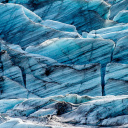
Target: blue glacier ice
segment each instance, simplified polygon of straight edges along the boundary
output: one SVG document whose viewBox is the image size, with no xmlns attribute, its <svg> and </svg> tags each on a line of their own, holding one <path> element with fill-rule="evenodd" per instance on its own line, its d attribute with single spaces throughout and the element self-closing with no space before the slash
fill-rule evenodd
<svg viewBox="0 0 128 128">
<path fill-rule="evenodd" d="M 52 1 L 42 0 L 20 0 L 9 0 L 9 2 L 14 3 L 23 4 L 21 5 L 27 4 L 27 7 L 32 10 L 44 20 L 53 20 L 65 23 L 75 25 L 79 33 L 81 33 L 84 31 L 88 31 L 101 28 L 106 26 L 106 18 L 107 20 L 110 14 L 110 5 L 105 2 L 106 1 L 100 0 L 84 0 L 66 0 L 60 1 L 56 0 Z M 108 20 L 110 26 L 116 23 L 113 22 Z M 29 6 L 33 3 L 33 7 Z M 95 22 L 94 20 L 91 20 L 95 18 Z M 71 5 L 73 6 L 68 6 Z M 38 6 L 39 5 L 41 6 Z"/>
<path fill-rule="evenodd" d="M 109 63 L 111 60 L 111 56 L 114 46 L 114 42 L 110 40 L 105 40 L 98 38 L 100 39 L 90 39 L 92 38 L 86 39 L 78 39 L 65 38 L 61 39 L 55 39 L 49 40 L 43 43 L 36 47 L 35 46 L 31 46 L 26 49 L 26 52 L 35 53 L 33 54 L 38 54 L 49 57 L 56 60 L 61 63 L 72 64 L 78 65 L 82 65 L 90 63 L 102 63 L 100 64 Z M 101 52 L 102 51 L 104 52 Z"/>
<path fill-rule="evenodd" d="M 128 128 L 128 61 L 128 12 L 128 0 L 0 0 L 0 128 L 98 128 L 102 127 L 123 128 Z"/>
<path fill-rule="evenodd" d="M 18 44 L 19 45 L 25 48 L 26 47 L 30 45 L 34 45 L 39 44 L 48 39 L 60 37 L 60 38 L 64 37 L 77 38 L 79 37 L 79 34 L 76 32 L 69 32 L 59 31 L 43 25 L 39 23 L 42 22 L 41 18 L 34 13 L 26 9 L 22 6 L 17 4 L 9 4 L 3 5 L 5 4 L 0 4 L 0 10 L 2 10 L 0 13 L 0 20 L 1 18 L 0 25 L 0 37 L 6 41 L 10 43 Z"/>
<path fill-rule="evenodd" d="M 121 11 L 115 16 L 113 20 L 119 23 L 128 23 L 128 10 L 123 10 Z"/>
</svg>

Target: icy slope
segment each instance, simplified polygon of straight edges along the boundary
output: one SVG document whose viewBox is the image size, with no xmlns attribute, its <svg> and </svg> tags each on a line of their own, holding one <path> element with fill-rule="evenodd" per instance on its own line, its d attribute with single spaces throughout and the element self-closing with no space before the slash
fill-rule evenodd
<svg viewBox="0 0 128 128">
<path fill-rule="evenodd" d="M 6 42 L 1 41 L 1 65 L 2 69 L 1 86 L 1 93 L 0 98 L 14 98 L 23 97 L 21 98 L 37 95 L 35 96 L 43 97 L 62 94 L 72 93 L 93 95 L 101 95 L 100 76 L 100 65 L 98 64 L 78 65 L 66 65 L 58 63 L 55 61 L 49 58 L 43 56 L 31 54 L 29 54 L 26 52 L 22 51 L 20 52 L 15 49 L 14 48 L 13 50 L 14 44 L 12 48 L 7 45 Z M 92 72 L 96 72 L 93 75 Z"/>
<path fill-rule="evenodd" d="M 17 44 L 25 48 L 30 45 L 34 45 L 39 44 L 48 39 L 60 37 L 60 38 L 65 37 L 73 38 L 77 38 L 80 36 L 76 33 L 78 32 L 69 32 L 59 31 L 43 25 L 39 22 L 42 22 L 41 18 L 40 18 L 34 13 L 28 10 L 22 6 L 21 5 L 13 4 L 9 4 L 3 5 L 5 4 L 0 4 L 0 25 L 0 37 L 6 41 L 10 43 Z"/>
<path fill-rule="evenodd" d="M 0 102 L 0 106 L 5 106 L 5 104 L 8 104 L 8 107 L 6 107 L 6 114 L 3 114 L 4 110 L 4 108 L 0 110 L 1 113 L 2 111 L 1 118 L 2 122 L 0 122 L 0 127 L 3 128 L 7 128 L 11 126 L 13 128 L 20 128 L 24 127 L 29 128 L 35 128 L 33 127 L 40 128 L 86 128 L 99 128 L 96 126 L 103 127 L 113 127 L 116 123 L 116 127 L 127 127 L 128 120 L 127 115 L 127 108 L 128 96 L 117 96 L 93 97 L 83 96 L 83 97 L 76 95 L 66 95 L 64 96 L 57 96 L 46 98 L 39 98 L 12 100 L 1 100 Z M 16 102 L 12 106 L 12 101 Z"/>
<path fill-rule="evenodd" d="M 21 4 L 35 12 L 38 15 L 44 20 L 53 20 L 58 21 L 76 26 L 77 29 L 79 33 L 82 33 L 84 31 L 88 31 L 88 32 L 92 30 L 101 28 L 106 26 L 110 26 L 117 23 L 108 20 L 109 14 L 110 5 L 105 2 L 106 1 L 100 0 L 78 0 L 38 0 L 16 0 L 9 0 L 9 2 Z M 107 19 L 107 23 L 106 25 L 106 21 Z M 70 6 L 71 5 L 73 6 Z M 96 20 L 93 20 L 94 19 Z"/>
<path fill-rule="evenodd" d="M 127 43 L 128 39 L 128 32 L 127 15 L 128 4 L 127 0 L 75 0 L 5 0 L 0 0 L 1 4 L 0 5 L 0 41 L 0 128 L 83 128 L 95 128 L 110 127 L 123 128 L 128 127 L 128 63 L 127 61 L 128 51 Z"/>
<path fill-rule="evenodd" d="M 36 47 L 31 46 L 26 49 L 26 51 L 31 53 L 38 54 L 49 57 L 56 60 L 61 63 L 71 64 L 82 65 L 90 63 L 100 63 L 102 64 L 111 62 L 111 57 L 114 46 L 114 42 L 110 40 L 98 39 L 77 39 L 65 38 L 63 39 L 55 39 L 49 40 L 43 43 Z"/>
</svg>

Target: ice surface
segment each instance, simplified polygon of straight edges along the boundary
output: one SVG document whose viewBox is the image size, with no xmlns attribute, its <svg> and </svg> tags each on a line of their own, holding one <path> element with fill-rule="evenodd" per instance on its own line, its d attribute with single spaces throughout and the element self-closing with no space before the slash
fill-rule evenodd
<svg viewBox="0 0 128 128">
<path fill-rule="evenodd" d="M 4 39 L 6 41 L 10 43 L 17 44 L 24 48 L 30 45 L 34 45 L 39 44 L 48 39 L 60 37 L 60 38 L 65 37 L 69 37 L 78 38 L 79 36 L 80 35 L 76 33 L 78 32 L 65 32 L 56 30 L 49 27 L 46 27 L 39 23 L 42 22 L 41 18 L 34 13 L 32 12 L 20 5 L 14 4 L 9 4 L 3 5 L 5 4 L 0 4 L 0 20 L 1 18 L 0 25 L 0 37 Z"/>
<path fill-rule="evenodd" d="M 100 64 L 96 64 L 78 65 L 78 66 L 62 64 L 57 63 L 56 61 L 46 57 L 40 55 L 34 54 L 29 54 L 21 51 L 17 51 L 13 44 L 13 47 L 8 47 L 11 45 L 6 45 L 5 42 L 1 44 L 1 49 L 3 53 L 1 56 L 1 61 L 3 65 L 3 74 L 1 84 L 2 84 L 1 89 L 1 98 L 17 98 L 19 93 L 19 97 L 24 98 L 31 97 L 29 96 L 36 97 L 46 97 L 54 95 L 58 95 L 70 93 L 74 93 L 82 95 L 86 93 L 87 94 L 92 96 L 97 95 L 101 95 L 100 79 Z M 92 72 L 96 72 L 93 75 Z M 14 92 L 17 94 L 13 95 Z"/>
<path fill-rule="evenodd" d="M 122 11 L 121 11 L 115 16 L 113 20 L 119 23 L 128 23 L 128 10 L 124 10 Z"/>
<path fill-rule="evenodd" d="M 76 95 L 67 95 L 65 96 L 57 96 L 46 98 L 40 98 L 34 99 L 36 98 L 28 99 L 21 99 L 20 101 L 16 100 L 13 102 L 13 106 L 11 106 L 12 104 L 12 99 L 9 103 L 9 100 L 1 100 L 1 105 L 5 106 L 5 102 L 6 103 L 12 107 L 8 107 L 7 110 L 6 115 L 2 116 L 4 118 L 3 122 L 0 123 L 0 127 L 3 128 L 7 128 L 11 126 L 15 128 L 23 127 L 30 128 L 36 127 L 37 128 L 55 128 L 57 124 L 57 128 L 66 128 L 64 127 L 78 128 L 83 127 L 96 128 L 96 126 L 115 126 L 115 124 L 122 126 L 122 127 L 127 124 L 127 104 L 128 96 L 123 95 L 121 96 L 116 96 L 94 97 L 83 97 Z M 60 104 L 61 110 L 63 109 L 65 113 L 58 116 L 56 115 L 59 110 L 59 106 L 55 107 Z M 77 98 L 77 102 L 73 102 L 75 101 L 71 100 Z M 85 100 L 83 101 L 79 100 L 81 99 Z M 74 125 L 72 124 L 77 124 L 78 122 L 78 125 Z M 65 104 L 67 106 L 62 106 Z M 26 119 L 26 115 L 27 113 L 27 117 Z M 68 102 L 63 102 L 66 101 Z"/>
<path fill-rule="evenodd" d="M 53 0 L 0 0 L 0 71 L 0 128 L 100 128 L 104 127 L 123 128 L 128 127 L 128 75 L 128 53 L 127 55 L 128 27 L 127 21 L 128 15 L 128 0 Z"/>
<path fill-rule="evenodd" d="M 87 39 L 76 39 L 66 38 L 64 39 L 55 39 L 49 40 L 43 43 L 36 47 L 33 47 L 31 46 L 26 49 L 26 51 L 31 53 L 38 54 L 52 58 L 58 61 L 59 62 L 63 63 L 70 64 L 82 65 L 90 63 L 101 63 L 101 64 L 105 63 L 109 63 L 111 60 L 111 54 L 113 50 L 114 46 L 114 42 L 110 40 L 96 39 L 91 39 L 93 38 Z"/>
</svg>

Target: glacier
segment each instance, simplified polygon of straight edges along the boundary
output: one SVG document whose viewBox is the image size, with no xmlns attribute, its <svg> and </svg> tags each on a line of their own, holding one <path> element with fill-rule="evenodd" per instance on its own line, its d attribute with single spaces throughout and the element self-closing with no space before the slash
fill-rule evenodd
<svg viewBox="0 0 128 128">
<path fill-rule="evenodd" d="M 109 127 L 116 128 L 128 128 L 128 49 L 127 45 L 128 37 L 128 0 L 45 0 L 0 0 L 0 128 L 98 128 Z"/>
</svg>

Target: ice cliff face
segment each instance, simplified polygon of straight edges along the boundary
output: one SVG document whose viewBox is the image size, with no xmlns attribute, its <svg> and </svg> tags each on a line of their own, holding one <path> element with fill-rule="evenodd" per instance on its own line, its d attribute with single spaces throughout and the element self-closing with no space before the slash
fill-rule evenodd
<svg viewBox="0 0 128 128">
<path fill-rule="evenodd" d="M 50 1 L 44 0 L 26 0 L 26 2 L 21 0 L 10 0 L 10 2 L 15 3 L 24 4 L 26 5 L 27 3 L 27 7 L 32 10 L 39 16 L 44 20 L 53 20 L 65 23 L 74 25 L 77 29 L 79 33 L 82 33 L 84 31 L 88 31 L 101 28 L 105 26 L 116 24 L 114 22 L 110 21 L 106 24 L 106 19 L 108 19 L 110 6 L 102 0 L 93 0 L 89 1 L 81 0 L 61 0 L 63 1 L 57 0 L 53 0 L 55 1 L 49 0 Z M 32 7 L 29 5 L 33 5 Z M 93 20 L 95 17 L 95 21 Z M 68 6 L 71 5 L 73 6 Z"/>
<path fill-rule="evenodd" d="M 127 45 L 128 37 L 128 0 L 53 0 L 0 0 L 0 71 L 0 128 L 52 128 L 78 128 L 85 127 L 89 128 L 108 127 L 128 127 L 128 75 L 128 49 Z"/>
<path fill-rule="evenodd" d="M 30 45 L 36 45 L 41 43 L 46 40 L 53 38 L 62 37 L 78 38 L 79 36 L 77 32 L 71 32 L 59 31 L 45 26 L 41 24 L 42 21 L 40 17 L 23 7 L 24 6 L 13 4 L 9 4 L 3 5 L 5 4 L 0 4 L 1 15 L 0 16 L 1 20 L 0 25 L 0 33 L 1 33 L 0 37 L 10 43 L 17 44 L 18 44 L 23 48 L 25 48 Z"/>
</svg>

